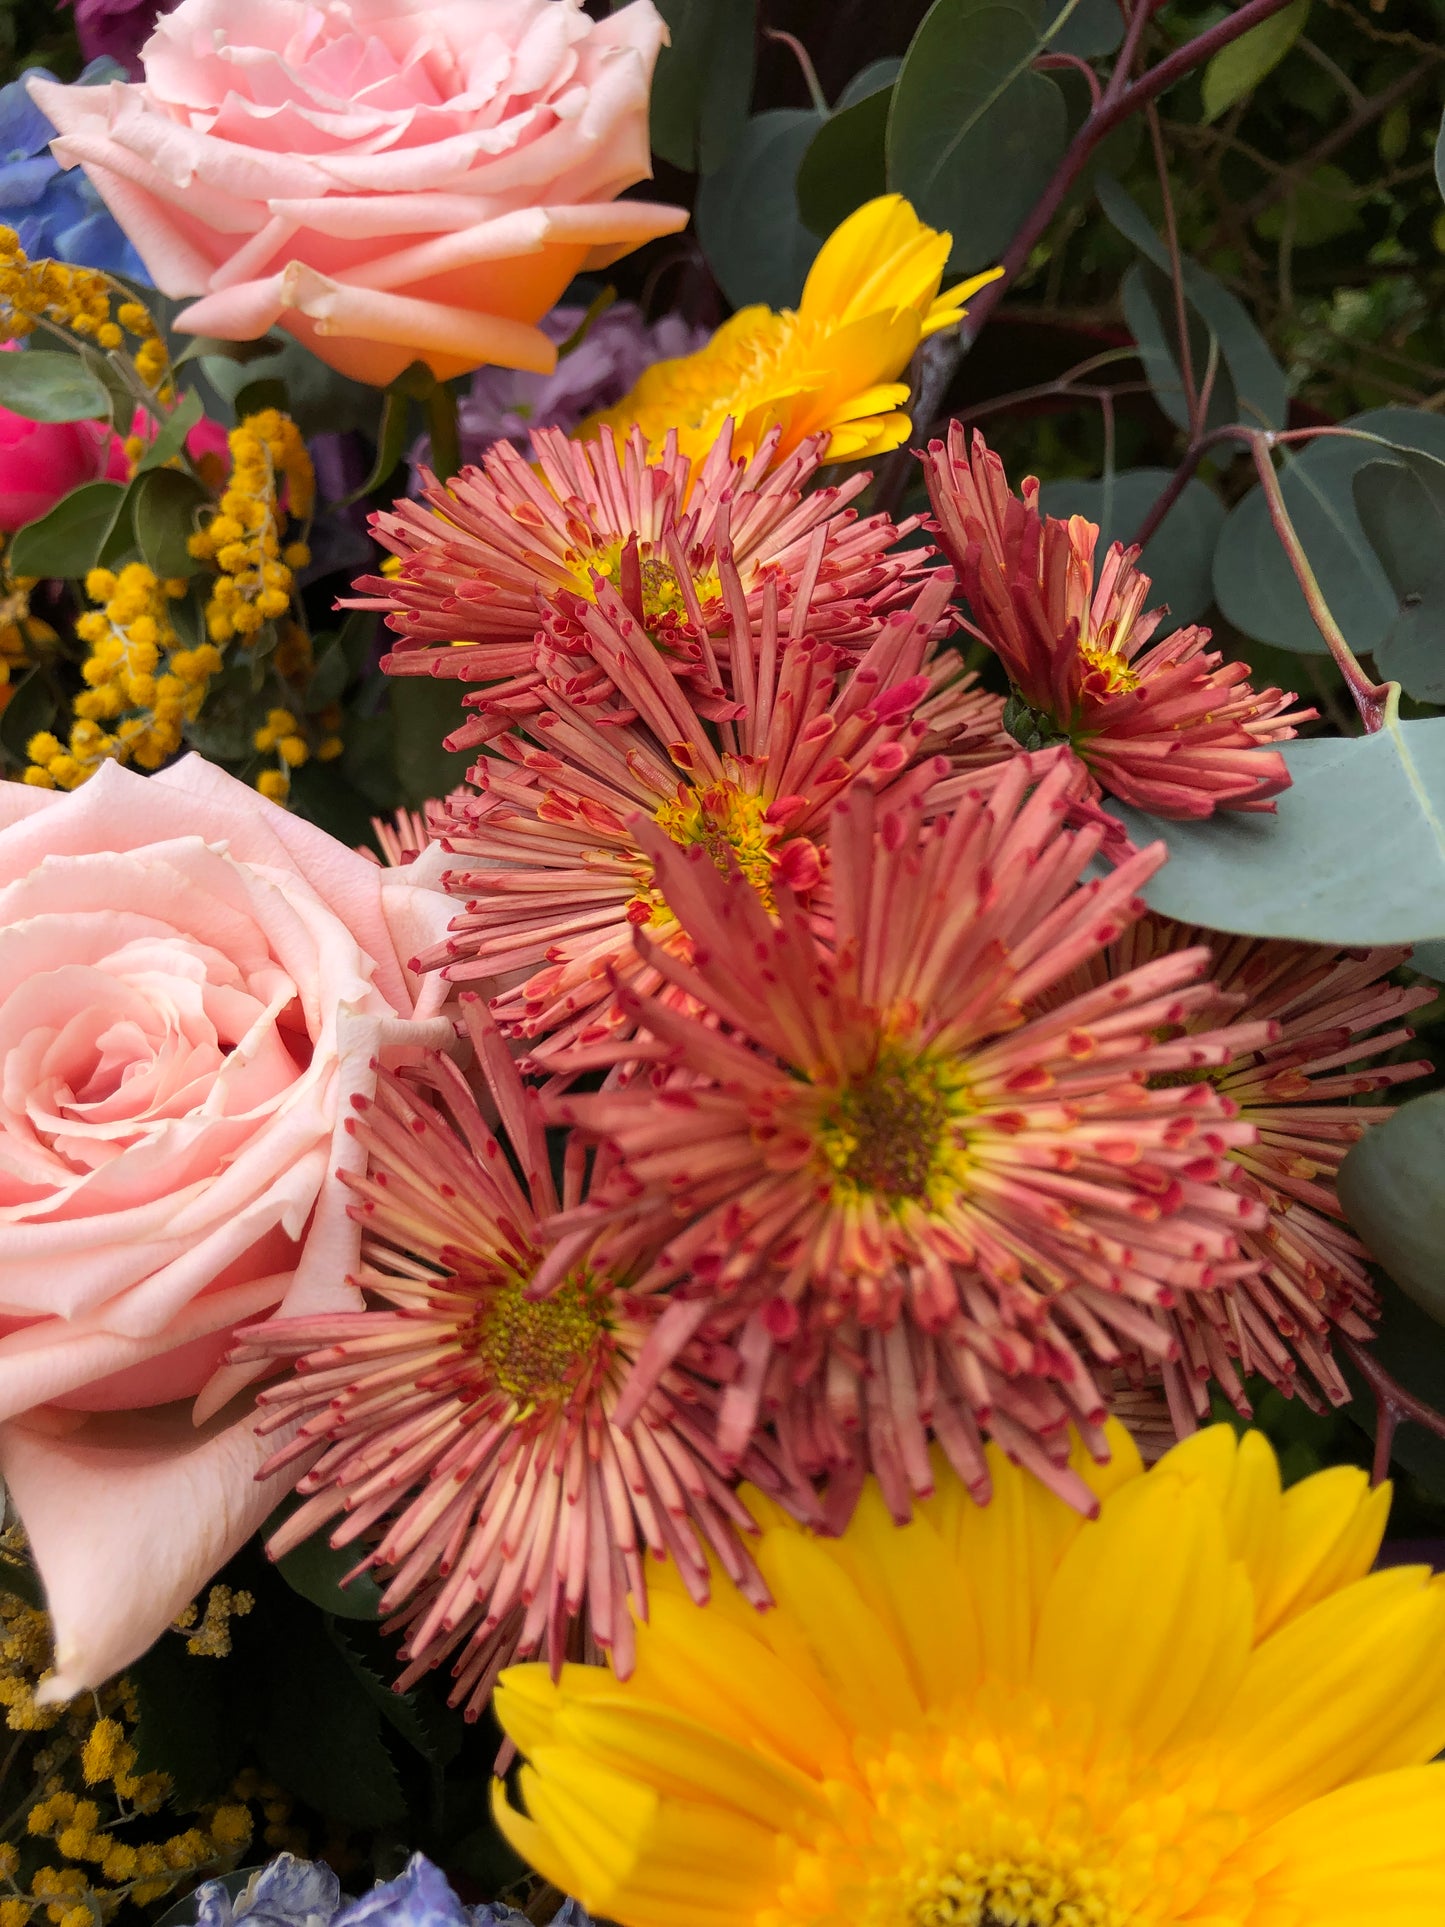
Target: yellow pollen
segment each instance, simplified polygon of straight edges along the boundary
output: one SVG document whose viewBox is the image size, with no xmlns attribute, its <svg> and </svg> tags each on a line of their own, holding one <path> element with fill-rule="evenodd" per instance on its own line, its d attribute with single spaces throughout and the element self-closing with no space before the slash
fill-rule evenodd
<svg viewBox="0 0 1445 1927">
<path fill-rule="evenodd" d="M 1138 687 L 1140 679 L 1123 655 L 1106 643 L 1089 643 L 1081 640 L 1078 646 L 1080 655 L 1092 671 L 1103 676 L 1108 693 L 1113 694 L 1129 693 Z"/>
<path fill-rule="evenodd" d="M 671 840 L 682 847 L 702 846 L 719 872 L 728 873 L 730 858 L 735 860 L 770 912 L 774 909 L 771 886 L 777 828 L 766 821 L 767 800 L 726 779 L 699 791 L 680 784 L 676 799 L 662 806 L 653 818 Z"/>
<path fill-rule="evenodd" d="M 649 554 L 649 544 L 639 543 L 643 622 L 651 629 L 668 627 L 689 621 L 688 603 L 675 568 L 666 559 Z M 590 600 L 596 600 L 596 576 L 622 592 L 624 544 L 616 541 L 603 549 L 585 552 L 574 551 L 566 558 L 581 592 Z M 710 604 L 721 600 L 721 585 L 716 569 L 710 567 L 692 576 L 694 592 L 705 614 Z"/>
<path fill-rule="evenodd" d="M 576 1392 L 591 1368 L 607 1354 L 610 1328 L 600 1311 L 603 1295 L 586 1272 L 569 1275 L 551 1296 L 535 1300 L 525 1297 L 526 1281 L 513 1277 L 488 1293 L 463 1341 L 467 1349 L 484 1369 L 488 1380 L 527 1409 L 546 1403 L 565 1403 Z"/>
<path fill-rule="evenodd" d="M 907 1200 L 934 1204 L 958 1189 L 966 1161 L 957 1122 L 967 1107 L 965 1088 L 957 1066 L 949 1060 L 908 1055 L 890 1045 L 881 1051 L 871 1069 L 844 1087 L 823 1112 L 818 1129 L 819 1146 L 839 1190 L 870 1194 L 894 1204 Z"/>
</svg>

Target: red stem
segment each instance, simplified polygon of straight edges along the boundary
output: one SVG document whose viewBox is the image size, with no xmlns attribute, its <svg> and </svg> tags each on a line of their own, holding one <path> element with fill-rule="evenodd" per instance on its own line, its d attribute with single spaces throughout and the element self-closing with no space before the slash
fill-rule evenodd
<svg viewBox="0 0 1445 1927">
<path fill-rule="evenodd" d="M 1406 1390 L 1367 1349 L 1349 1338 L 1341 1337 L 1341 1344 L 1368 1384 L 1376 1403 L 1377 1421 L 1372 1483 L 1379 1485 L 1388 1474 L 1394 1436 L 1400 1422 L 1412 1422 L 1439 1437 L 1445 1438 L 1445 1416 Z"/>
<path fill-rule="evenodd" d="M 1128 77 L 1151 9 L 1150 0 L 1139 0 L 1130 18 L 1123 47 L 1099 101 L 1072 140 L 1046 188 L 1002 256 L 1003 276 L 980 291 L 972 304 L 964 326 L 968 342 L 975 340 L 1005 291 L 1016 278 L 1096 148 L 1110 131 L 1216 52 L 1289 4 L 1291 0 L 1250 0 L 1131 82 Z"/>
</svg>

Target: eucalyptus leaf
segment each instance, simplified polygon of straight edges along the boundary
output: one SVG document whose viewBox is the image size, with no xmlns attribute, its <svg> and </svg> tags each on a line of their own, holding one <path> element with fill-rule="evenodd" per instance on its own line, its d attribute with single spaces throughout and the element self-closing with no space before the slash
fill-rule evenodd
<svg viewBox="0 0 1445 1927">
<path fill-rule="evenodd" d="M 1388 1120 L 1367 1130 L 1346 1156 L 1338 1177 L 1338 1196 L 1351 1225 L 1404 1292 L 1438 1323 L 1445 1324 L 1445 1091 L 1434 1091 L 1405 1102 Z"/>
<path fill-rule="evenodd" d="M 815 235 L 824 238 L 858 207 L 887 190 L 885 144 L 892 89 L 886 86 L 826 119 L 811 140 L 799 166 L 796 188 L 798 207 L 803 220 Z"/>
<path fill-rule="evenodd" d="M 1445 115 L 1442 115 L 1441 127 L 1436 140 L 1434 151 L 1434 164 L 1436 181 L 1441 193 L 1445 196 Z"/>
<path fill-rule="evenodd" d="M 203 565 L 189 553 L 188 538 L 195 532 L 197 511 L 213 501 L 207 489 L 195 477 L 177 470 L 156 467 L 138 476 L 133 484 L 131 508 L 136 544 L 144 561 L 162 578 L 182 579 L 196 573 Z"/>
<path fill-rule="evenodd" d="M 1360 521 L 1354 500 L 1353 479 L 1359 468 L 1410 448 L 1445 461 L 1445 420 L 1422 410 L 1393 407 L 1367 411 L 1340 424 L 1373 440 L 1331 433 L 1285 454 L 1279 480 L 1285 504 L 1330 609 L 1357 653 L 1374 652 L 1398 617 L 1399 603 Z M 1274 533 L 1262 491 L 1254 489 L 1229 514 L 1216 551 L 1214 570 L 1216 601 L 1231 623 L 1244 633 L 1281 648 L 1317 654 L 1323 646 L 1291 566 Z"/>
<path fill-rule="evenodd" d="M 1204 69 L 1201 84 L 1205 121 L 1213 121 L 1252 91 L 1280 63 L 1302 33 L 1309 14 L 1311 0 L 1293 0 L 1291 4 L 1257 24 L 1213 55 Z"/>
<path fill-rule="evenodd" d="M 116 527 L 126 495 L 126 487 L 116 482 L 96 481 L 72 490 L 45 516 L 18 529 L 10 545 L 8 564 L 14 574 L 34 577 L 80 579 L 97 564 L 109 536 Z"/>
<path fill-rule="evenodd" d="M 285 380 L 275 375 L 265 375 L 249 381 L 236 392 L 233 403 L 238 420 L 268 410 L 289 412 L 290 396 Z"/>
<path fill-rule="evenodd" d="M 887 184 L 907 196 L 923 220 L 953 235 L 952 266 L 962 271 L 987 266 L 1004 249 L 1050 179 L 1067 143 L 1067 115 L 1061 93 L 1047 75 L 1033 71 L 1033 62 L 1044 49 L 1049 28 L 1041 27 L 1038 7 L 1029 0 L 935 0 L 910 44 L 893 93 L 887 129 Z"/>
<path fill-rule="evenodd" d="M 1369 736 L 1293 740 L 1280 746 L 1294 783 L 1277 801 L 1277 814 L 1222 811 L 1200 822 L 1167 822 L 1115 802 L 1108 805 L 1139 846 L 1163 837 L 1171 858 L 1142 891 L 1151 908 L 1176 919 L 1230 932 L 1346 946 L 1408 943 L 1445 937 L 1445 717 L 1402 722 L 1392 707 L 1384 728 Z"/>
<path fill-rule="evenodd" d="M 279 353 L 286 345 L 284 337 L 268 334 L 254 340 L 238 341 L 201 335 L 193 337 L 172 359 L 172 368 L 178 368 L 195 359 L 209 357 L 227 360 L 243 366 L 255 360 L 271 357 Z"/>
<path fill-rule="evenodd" d="M 1363 528 L 1398 601 L 1398 614 L 1373 651 L 1381 675 L 1400 682 L 1406 693 L 1421 701 L 1445 704 L 1445 464 L 1404 451 L 1398 459 L 1366 462 L 1352 477 L 1354 503 Z"/>
<path fill-rule="evenodd" d="M 427 677 L 395 678 L 390 687 L 390 706 L 395 728 L 395 770 L 405 804 L 418 809 L 428 800 L 441 797 L 464 780 L 466 772 L 476 758 L 475 751 L 449 752 L 442 747 L 443 739 L 474 714 L 461 706 L 464 685 L 452 680 Z"/>
<path fill-rule="evenodd" d="M 760 303 L 776 309 L 796 307 L 819 243 L 799 215 L 796 187 L 800 162 L 826 117 L 810 109 L 775 109 L 750 118 L 725 163 L 703 180 L 697 196 L 695 222 L 698 239 L 717 280 L 734 308 Z"/>
<path fill-rule="evenodd" d="M 19 417 L 39 423 L 54 424 L 110 417 L 112 404 L 106 387 L 79 355 L 28 347 L 22 351 L 0 353 L 0 405 Z"/>
<path fill-rule="evenodd" d="M 1201 617 L 1213 601 L 1211 572 L 1214 550 L 1227 513 L 1221 501 L 1204 482 L 1192 478 L 1141 554 L 1140 567 L 1154 583 L 1148 606 L 1167 605 L 1171 619 L 1161 625 L 1161 634 Z M 1046 512 L 1055 516 L 1083 515 L 1100 526 L 1097 554 L 1101 556 L 1114 540 L 1129 545 L 1171 478 L 1170 470 L 1155 468 L 1123 470 L 1097 481 L 1059 481 L 1043 484 L 1039 496 Z"/>
<path fill-rule="evenodd" d="M 402 459 L 409 439 L 410 423 L 410 397 L 394 382 L 384 393 L 376 437 L 376 452 L 371 471 L 357 489 L 328 507 L 341 510 L 363 499 L 385 483 Z"/>
<path fill-rule="evenodd" d="M 1084 59 L 1112 53 L 1120 44 L 1123 36 L 1123 12 L 1116 0 L 1079 0 L 1049 35 L 1049 49 Z"/>
<path fill-rule="evenodd" d="M 889 56 L 870 63 L 853 76 L 844 87 L 834 107 L 835 114 L 882 90 L 891 89 L 902 67 L 902 57 Z"/>
<path fill-rule="evenodd" d="M 1210 338 L 1218 344 L 1220 368 L 1208 415 L 1208 425 L 1215 428 L 1237 420 L 1248 426 L 1284 427 L 1288 406 L 1287 383 L 1264 338 L 1242 303 L 1199 264 L 1186 259 L 1181 265 L 1181 280 L 1191 319 L 1191 356 L 1197 383 L 1205 376 Z M 1142 273 L 1125 280 L 1125 311 L 1161 407 L 1179 426 L 1188 426 L 1188 413 L 1176 358 L 1177 348 L 1169 253 L 1138 204 L 1110 177 L 1101 174 L 1096 189 L 1101 208 L 1113 226 L 1137 247 L 1144 259 L 1168 283 L 1165 289 Z"/>
<path fill-rule="evenodd" d="M 757 0 L 657 0 L 658 9 L 668 26 L 670 42 L 659 54 L 651 97 L 650 133 L 653 150 L 673 165 L 689 172 L 711 173 L 726 160 L 746 124 L 754 77 Z"/>
</svg>

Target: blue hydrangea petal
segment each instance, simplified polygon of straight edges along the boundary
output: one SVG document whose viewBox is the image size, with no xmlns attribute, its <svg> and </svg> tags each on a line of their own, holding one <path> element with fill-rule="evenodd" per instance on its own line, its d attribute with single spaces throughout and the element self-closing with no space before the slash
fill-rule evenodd
<svg viewBox="0 0 1445 1927">
<path fill-rule="evenodd" d="M 418 1852 L 410 1860 L 400 1876 L 387 1883 L 378 1883 L 369 1893 L 348 1904 L 337 1917 L 332 1927 L 471 1927 L 470 1916 L 440 1869 Z"/>
<path fill-rule="evenodd" d="M 9 163 L 12 156 L 34 157 L 45 153 L 55 133 L 55 127 L 30 98 L 26 86 L 26 80 L 32 76 L 53 80 L 55 76 L 43 69 L 33 68 L 0 89 L 0 169 Z"/>
<path fill-rule="evenodd" d="M 230 1895 L 225 1882 L 218 1878 L 199 1884 L 194 1893 L 196 1927 L 233 1927 L 233 1913 Z"/>
<path fill-rule="evenodd" d="M 7 164 L 0 164 L 0 212 L 33 207 L 59 173 L 58 164 L 47 155 L 11 161 Z"/>
<path fill-rule="evenodd" d="M 235 1923 L 248 1922 L 250 1927 L 328 1927 L 341 1904 L 341 1889 L 335 1872 L 324 1863 L 301 1860 L 290 1854 L 282 1854 L 255 1874 L 234 1903 Z"/>
</svg>

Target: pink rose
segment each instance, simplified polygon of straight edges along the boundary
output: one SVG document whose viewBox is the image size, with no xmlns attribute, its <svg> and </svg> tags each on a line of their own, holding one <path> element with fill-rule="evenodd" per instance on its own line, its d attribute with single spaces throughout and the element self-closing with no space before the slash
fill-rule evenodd
<svg viewBox="0 0 1445 1927">
<path fill-rule="evenodd" d="M 276 1309 L 298 1312 L 359 1302 L 348 1284 L 360 1238 L 335 1171 L 357 1163 L 344 1123 L 352 1095 L 370 1090 L 377 1055 L 448 1040 L 435 988 L 411 978 L 403 962 L 446 928 L 450 900 L 425 882 L 425 862 L 398 873 L 378 867 L 195 756 L 148 779 L 109 764 L 71 795 L 0 783 L 0 1466 L 29 1534 L 55 1621 L 58 1698 L 98 1682 L 138 1656 L 264 1517 L 278 1495 L 253 1477 L 270 1450 L 230 1403 L 250 1376 L 222 1364 L 234 1326 Z"/>
<path fill-rule="evenodd" d="M 613 197 L 650 174 L 648 111 L 651 70 L 667 31 L 651 0 L 637 0 L 595 23 L 576 0 L 307 0 L 181 0 L 143 48 L 144 82 L 80 87 L 34 78 L 29 91 L 60 132 L 52 150 L 63 165 L 83 164 L 164 294 L 202 296 L 177 317 L 177 327 L 227 338 L 250 339 L 279 323 L 343 373 L 383 385 L 419 356 L 443 379 L 485 363 L 551 372 L 557 349 L 536 326 L 576 273 L 686 224 L 684 210 Z"/>
<path fill-rule="evenodd" d="M 67 493 L 84 483 L 105 478 L 108 472 L 110 430 L 100 422 L 36 423 L 0 406 L 0 531 L 9 533 L 47 514 Z M 0 347 L 18 352 L 18 343 L 5 343 Z"/>
</svg>

